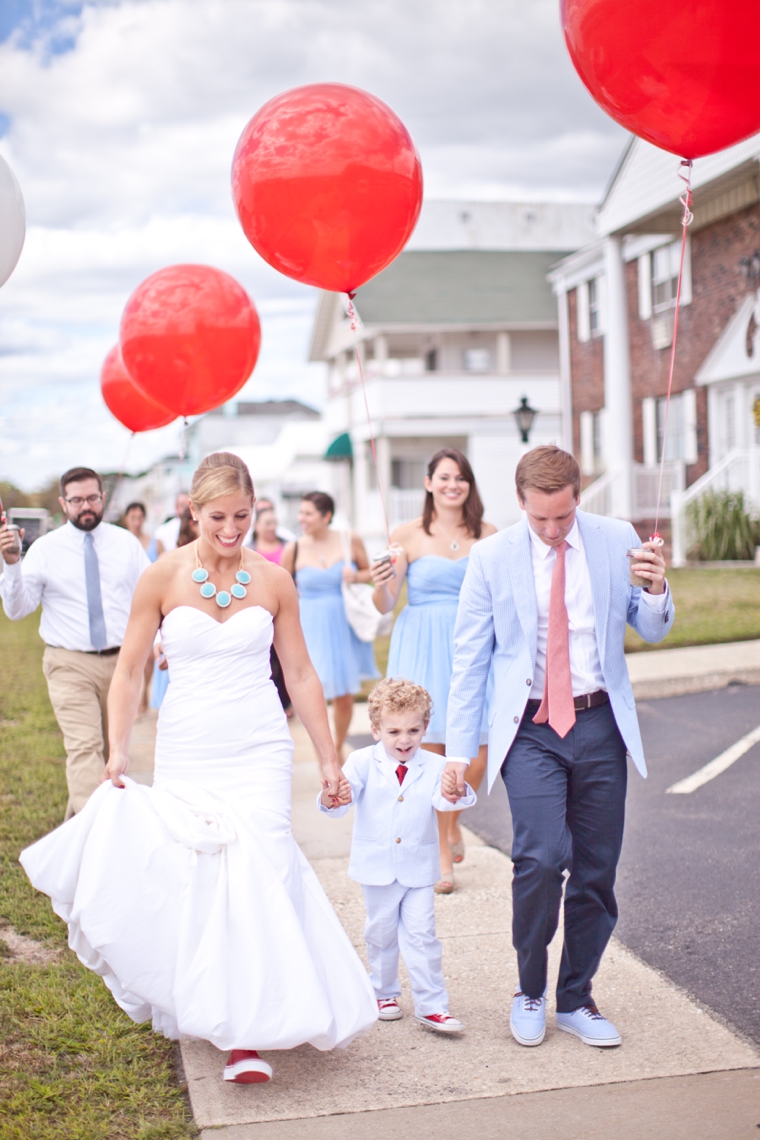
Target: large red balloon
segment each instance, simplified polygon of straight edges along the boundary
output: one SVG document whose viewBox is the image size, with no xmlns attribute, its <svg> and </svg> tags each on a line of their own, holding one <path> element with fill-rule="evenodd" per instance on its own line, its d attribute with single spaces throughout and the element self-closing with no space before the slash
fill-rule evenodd
<svg viewBox="0 0 760 1140">
<path fill-rule="evenodd" d="M 716 152 L 760 131 L 760 3 L 756 0 L 560 0 L 565 39 L 576 70 L 594 98 L 613 119 L 642 138 L 681 157 L 691 159 Z"/>
<path fill-rule="evenodd" d="M 237 145 L 232 168 L 233 198 L 244 232 L 255 249 L 271 266 L 299 281 L 333 291 L 351 292 L 386 267 L 404 247 L 416 224 L 422 201 L 422 169 L 415 146 L 403 123 L 385 103 L 360 89 L 340 84 L 316 84 L 293 89 L 269 101 L 249 122 Z"/>
<path fill-rule="evenodd" d="M 101 390 L 104 401 L 111 412 L 123 425 L 133 432 L 141 432 L 162 427 L 172 422 L 176 417 L 176 413 L 161 406 L 144 395 L 135 385 L 125 370 L 120 358 L 118 347 L 114 347 L 109 352 L 104 362 L 101 372 Z"/>
<path fill-rule="evenodd" d="M 243 386 L 253 370 L 259 353 L 261 334 L 258 316 L 252 302 L 241 286 L 229 275 L 211 267 L 199 265 L 177 265 L 161 270 L 147 278 L 133 293 L 126 305 L 120 327 L 120 346 L 122 359 L 130 377 L 144 394 L 182 416 L 203 413 L 225 402 Z"/>
</svg>

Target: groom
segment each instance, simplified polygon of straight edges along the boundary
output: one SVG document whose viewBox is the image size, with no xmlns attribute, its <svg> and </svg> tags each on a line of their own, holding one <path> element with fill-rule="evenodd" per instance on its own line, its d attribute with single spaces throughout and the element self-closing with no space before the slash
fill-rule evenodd
<svg viewBox="0 0 760 1140">
<path fill-rule="evenodd" d="M 487 679 L 492 667 L 495 685 L 490 715 L 488 789 L 500 771 L 505 783 L 513 820 L 513 941 L 518 957 L 519 983 L 510 1020 L 512 1034 L 521 1045 L 538 1046 L 544 1039 L 548 947 L 557 929 L 564 871 L 569 871 L 565 894 L 564 941 L 556 995 L 558 1027 L 597 1047 L 621 1044 L 617 1029 L 599 1013 L 591 995 L 592 981 L 618 918 L 614 887 L 623 834 L 628 752 L 643 776 L 647 769 L 624 654 L 624 634 L 628 623 L 648 642 L 659 642 L 672 627 L 674 613 L 660 548 L 651 542 L 643 547 L 630 523 L 578 511 L 581 472 L 573 456 L 554 446 L 538 447 L 521 458 L 516 471 L 517 496 L 526 518 L 473 547 L 459 602 L 446 736 L 449 780 L 463 795 L 465 758 L 476 755 Z M 628 548 L 641 548 L 632 565 L 651 584 L 645 589 L 629 585 Z"/>
</svg>

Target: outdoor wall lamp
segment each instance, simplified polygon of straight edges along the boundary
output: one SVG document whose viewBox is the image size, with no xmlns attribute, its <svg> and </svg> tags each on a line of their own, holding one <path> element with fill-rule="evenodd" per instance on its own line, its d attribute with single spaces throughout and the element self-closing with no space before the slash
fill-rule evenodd
<svg viewBox="0 0 760 1140">
<path fill-rule="evenodd" d="M 533 422 L 538 412 L 529 405 L 527 397 L 523 396 L 519 407 L 512 412 L 519 432 L 521 436 L 521 441 L 526 444 L 529 442 L 529 436 Z"/>
</svg>

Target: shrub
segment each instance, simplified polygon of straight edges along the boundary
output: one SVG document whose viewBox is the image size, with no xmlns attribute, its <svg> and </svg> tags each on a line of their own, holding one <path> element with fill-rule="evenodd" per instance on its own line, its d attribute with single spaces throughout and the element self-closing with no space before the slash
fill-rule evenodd
<svg viewBox="0 0 760 1140">
<path fill-rule="evenodd" d="M 686 511 L 694 542 L 689 553 L 690 557 L 703 561 L 744 560 L 753 560 L 758 539 L 758 524 L 747 509 L 743 491 L 708 491 L 690 504 Z"/>
</svg>

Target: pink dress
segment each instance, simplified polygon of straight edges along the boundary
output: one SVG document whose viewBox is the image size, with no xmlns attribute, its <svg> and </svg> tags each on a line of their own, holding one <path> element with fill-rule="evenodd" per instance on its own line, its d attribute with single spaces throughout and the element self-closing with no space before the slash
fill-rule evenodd
<svg viewBox="0 0 760 1140">
<path fill-rule="evenodd" d="M 265 552 L 255 547 L 257 553 L 259 553 L 269 561 L 274 563 L 280 565 L 284 548 L 284 544 L 274 551 Z"/>
</svg>

